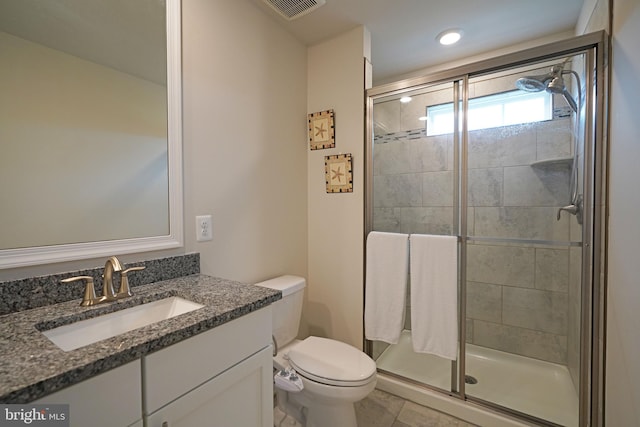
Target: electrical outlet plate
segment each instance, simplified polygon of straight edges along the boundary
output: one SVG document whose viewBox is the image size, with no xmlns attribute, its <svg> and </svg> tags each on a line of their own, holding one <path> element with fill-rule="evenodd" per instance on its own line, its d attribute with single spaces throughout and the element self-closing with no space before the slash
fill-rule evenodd
<svg viewBox="0 0 640 427">
<path fill-rule="evenodd" d="M 208 241 L 212 240 L 212 219 L 211 215 L 202 215 L 200 216 L 196 216 L 196 241 Z"/>
</svg>

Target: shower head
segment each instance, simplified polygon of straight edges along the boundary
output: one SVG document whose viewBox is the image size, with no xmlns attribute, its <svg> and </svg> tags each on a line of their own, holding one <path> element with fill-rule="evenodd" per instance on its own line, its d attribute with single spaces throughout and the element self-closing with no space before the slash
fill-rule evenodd
<svg viewBox="0 0 640 427">
<path fill-rule="evenodd" d="M 556 77 L 561 75 L 563 67 L 560 65 L 554 65 L 547 74 L 535 76 L 525 76 L 517 79 L 516 83 L 516 87 L 522 90 L 529 92 L 537 92 L 545 90 L 548 90 L 548 83 Z"/>
<path fill-rule="evenodd" d="M 547 74 L 548 75 L 532 76 L 527 76 L 517 79 L 515 84 L 517 88 L 523 90 L 527 92 L 539 92 L 545 90 L 547 86 L 546 83 L 551 77 Z"/>
<path fill-rule="evenodd" d="M 517 88 L 529 92 L 537 92 L 545 90 L 550 93 L 557 94 L 562 94 L 565 99 L 574 112 L 577 112 L 577 105 L 571 94 L 567 91 L 562 74 L 567 73 L 571 73 L 571 71 L 564 72 L 562 65 L 554 65 L 547 74 L 535 76 L 525 76 L 516 80 L 515 84 Z"/>
</svg>

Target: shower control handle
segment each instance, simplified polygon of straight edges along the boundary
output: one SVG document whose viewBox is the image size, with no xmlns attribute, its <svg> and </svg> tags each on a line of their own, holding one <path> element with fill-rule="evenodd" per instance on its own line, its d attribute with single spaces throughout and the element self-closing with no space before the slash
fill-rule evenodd
<svg viewBox="0 0 640 427">
<path fill-rule="evenodd" d="M 577 215 L 579 211 L 579 207 L 576 205 L 572 204 L 564 207 L 559 208 L 557 214 L 557 220 L 559 221 L 561 218 L 561 213 L 562 211 L 566 211 L 573 215 Z"/>
</svg>

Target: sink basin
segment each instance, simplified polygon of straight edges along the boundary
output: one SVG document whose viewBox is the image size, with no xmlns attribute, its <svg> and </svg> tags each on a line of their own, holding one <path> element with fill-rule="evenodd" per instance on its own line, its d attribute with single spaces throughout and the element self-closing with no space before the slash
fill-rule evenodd
<svg viewBox="0 0 640 427">
<path fill-rule="evenodd" d="M 167 319 L 202 308 L 203 305 L 178 297 L 170 297 L 92 318 L 48 330 L 42 332 L 46 337 L 64 351 L 70 351 L 127 332 Z"/>
</svg>

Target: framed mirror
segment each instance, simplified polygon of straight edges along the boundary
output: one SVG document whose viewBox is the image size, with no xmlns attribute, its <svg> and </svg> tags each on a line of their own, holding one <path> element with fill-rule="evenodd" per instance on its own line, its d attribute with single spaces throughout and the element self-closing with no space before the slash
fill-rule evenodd
<svg viewBox="0 0 640 427">
<path fill-rule="evenodd" d="M 0 173 L 0 269 L 179 247 L 183 245 L 180 0 L 0 0 Z"/>
</svg>

